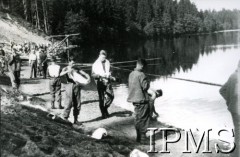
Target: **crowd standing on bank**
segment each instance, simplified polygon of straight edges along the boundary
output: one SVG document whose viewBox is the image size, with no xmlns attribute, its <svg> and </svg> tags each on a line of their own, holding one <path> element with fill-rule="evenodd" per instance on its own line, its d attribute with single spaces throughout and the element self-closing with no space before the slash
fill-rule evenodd
<svg viewBox="0 0 240 157">
<path fill-rule="evenodd" d="M 17 90 L 20 86 L 21 68 L 21 61 L 20 54 L 28 54 L 30 70 L 29 79 L 39 77 L 44 79 L 49 78 L 49 87 L 51 98 L 51 109 L 57 109 L 55 108 L 63 109 L 62 118 L 67 121 L 69 117 L 72 107 L 73 109 L 74 124 L 82 125 L 78 122 L 78 118 L 81 108 L 81 91 L 83 86 L 90 83 L 91 77 L 80 68 L 75 65 L 75 58 L 70 57 L 68 65 L 63 68 L 56 62 L 56 58 L 52 56 L 50 60 L 48 58 L 48 53 L 47 53 L 49 46 L 25 43 L 22 45 L 11 44 L 11 50 L 8 55 L 4 50 L 4 45 L 0 45 L 0 75 L 5 75 L 10 78 L 13 89 Z M 155 99 L 162 96 L 162 90 L 154 90 L 150 89 L 150 82 L 144 71 L 147 65 L 146 60 L 141 58 L 136 61 L 136 68 L 129 74 L 128 83 L 129 89 L 127 101 L 133 104 L 134 108 L 134 115 L 135 121 L 134 123 L 136 131 L 136 141 L 142 144 L 149 144 L 149 140 L 147 140 L 146 133 L 151 119 L 154 119 L 159 116 L 155 109 L 154 104 Z M 92 70 L 91 75 L 96 83 L 99 99 L 99 107 L 103 119 L 110 117 L 108 110 L 114 98 L 114 94 L 112 86 L 112 82 L 117 80 L 111 73 L 111 65 L 107 57 L 107 53 L 105 50 L 101 50 L 98 57 L 92 66 Z M 238 67 L 238 68 L 230 77 L 228 81 L 224 84 L 220 90 L 220 93 L 226 101 L 226 103 L 232 115 L 235 128 L 235 132 L 239 132 L 239 93 L 239 81 L 240 75 L 239 71 L 240 65 L 240 61 Z M 62 101 L 61 84 L 65 84 L 65 99 Z M 235 140 L 239 142 L 239 136 L 237 133 Z M 239 152 L 238 148 L 235 152 Z M 82 82 L 83 79 L 85 83 Z"/>
</svg>

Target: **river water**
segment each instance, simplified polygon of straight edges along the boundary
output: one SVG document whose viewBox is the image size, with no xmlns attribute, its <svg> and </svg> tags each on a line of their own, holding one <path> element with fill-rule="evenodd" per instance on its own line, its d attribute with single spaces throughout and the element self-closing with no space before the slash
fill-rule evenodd
<svg viewBox="0 0 240 157">
<path fill-rule="evenodd" d="M 155 100 L 155 104 L 156 110 L 159 114 L 158 121 L 180 128 L 197 130 L 202 129 L 213 129 L 213 131 L 217 131 L 220 129 L 231 129 L 233 125 L 231 117 L 224 100 L 219 93 L 220 87 L 209 85 L 173 79 L 169 78 L 170 76 L 180 78 L 220 84 L 224 84 L 228 78 L 235 70 L 240 59 L 240 32 L 226 32 L 208 35 L 196 36 L 187 36 L 180 38 L 169 40 L 163 40 L 155 41 L 151 40 L 138 42 L 131 44 L 127 44 L 119 50 L 112 49 L 112 54 L 110 51 L 110 58 L 114 61 L 120 61 L 133 60 L 139 56 L 145 58 L 156 58 L 158 59 L 148 61 L 148 68 L 146 69 L 146 73 L 158 75 L 158 76 L 151 77 L 151 89 L 163 89 L 163 96 Z M 115 98 L 113 104 L 117 105 L 129 110 L 133 111 L 133 106 L 126 101 L 128 92 L 127 80 L 130 70 L 134 69 L 134 63 L 130 62 L 131 63 L 116 64 L 114 65 L 123 68 L 122 70 L 114 69 L 113 74 L 121 78 L 121 84 L 114 84 Z"/>
<path fill-rule="evenodd" d="M 155 104 L 156 110 L 159 114 L 158 121 L 179 128 L 196 130 L 209 129 L 213 129 L 213 135 L 210 137 L 215 137 L 217 131 L 221 129 L 233 129 L 232 119 L 224 100 L 219 93 L 220 86 L 215 86 L 185 81 L 169 78 L 172 77 L 219 84 L 224 84 L 237 67 L 238 62 L 240 59 L 240 31 L 239 31 L 217 33 L 206 35 L 199 35 L 185 36 L 180 38 L 155 40 L 137 40 L 133 42 L 126 42 L 93 46 L 89 45 L 73 53 L 78 62 L 91 63 L 98 57 L 98 53 L 100 49 L 105 49 L 108 53 L 108 58 L 112 63 L 116 62 L 129 61 L 135 60 L 139 57 L 149 59 L 146 73 L 150 74 L 151 84 L 151 89 L 163 89 L 163 96 L 155 100 Z M 114 88 L 115 98 L 113 104 L 124 108 L 133 111 L 133 106 L 126 101 L 128 93 L 127 79 L 130 72 L 135 66 L 135 62 L 126 62 L 128 63 L 114 64 L 119 69 L 113 68 L 113 75 L 121 79 L 120 83 L 115 83 Z M 86 71 L 91 72 L 88 67 Z M 230 138 L 229 134 L 226 138 Z"/>
</svg>

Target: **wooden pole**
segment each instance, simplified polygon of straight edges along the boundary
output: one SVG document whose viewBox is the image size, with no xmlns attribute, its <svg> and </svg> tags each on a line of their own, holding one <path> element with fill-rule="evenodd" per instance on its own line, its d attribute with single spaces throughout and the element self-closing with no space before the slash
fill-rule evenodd
<svg viewBox="0 0 240 157">
<path fill-rule="evenodd" d="M 69 43 L 69 41 L 67 37 L 66 42 L 66 46 L 68 49 Z M 67 49 L 68 63 L 69 61 L 69 50 Z"/>
<path fill-rule="evenodd" d="M 191 82 L 195 83 L 204 84 L 208 85 L 221 87 L 223 85 L 219 84 L 210 82 L 201 81 L 197 80 L 184 79 L 184 78 L 168 77 L 168 75 L 166 78 L 174 79 L 184 81 Z M 130 72 L 133 70 L 122 68 L 121 68 L 114 66 L 111 65 L 111 67 L 117 69 Z M 160 75 L 146 73 L 146 75 L 156 77 L 163 77 Z"/>
<path fill-rule="evenodd" d="M 81 34 L 79 33 L 75 33 L 77 34 L 70 34 L 60 35 L 56 35 L 48 36 L 47 38 L 61 37 L 72 36 L 77 36 Z"/>
</svg>

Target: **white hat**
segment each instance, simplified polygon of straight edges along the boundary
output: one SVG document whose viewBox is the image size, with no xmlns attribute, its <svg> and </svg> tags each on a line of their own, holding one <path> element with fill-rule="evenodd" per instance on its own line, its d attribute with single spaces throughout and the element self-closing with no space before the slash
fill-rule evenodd
<svg viewBox="0 0 240 157">
<path fill-rule="evenodd" d="M 107 132 L 106 129 L 102 128 L 98 128 L 98 129 L 94 131 L 91 137 L 97 139 L 101 139 L 105 136 L 107 136 Z"/>
</svg>

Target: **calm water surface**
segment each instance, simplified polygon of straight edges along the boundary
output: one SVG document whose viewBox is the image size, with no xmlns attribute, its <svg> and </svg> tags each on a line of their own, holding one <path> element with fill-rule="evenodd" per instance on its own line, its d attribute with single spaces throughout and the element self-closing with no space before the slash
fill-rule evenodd
<svg viewBox="0 0 240 157">
<path fill-rule="evenodd" d="M 149 65 L 146 71 L 147 73 L 159 75 L 159 77 L 151 77 L 151 89 L 163 89 L 163 96 L 155 101 L 156 110 L 160 116 L 158 120 L 173 126 L 182 128 L 203 129 L 210 129 L 216 130 L 226 128 L 231 129 L 233 126 L 230 114 L 227 109 L 225 102 L 219 93 L 220 87 L 171 79 L 168 76 L 207 82 L 222 84 L 226 82 L 228 78 L 234 71 L 240 58 L 240 32 L 229 32 L 203 36 L 191 36 L 172 40 L 148 41 L 142 43 L 138 45 L 129 45 L 121 52 L 116 52 L 112 56 L 114 61 L 132 60 L 139 56 L 146 58 L 159 58 L 161 59 L 148 61 Z M 116 84 L 114 88 L 116 96 L 113 103 L 117 105 L 133 111 L 133 106 L 126 101 L 128 92 L 127 79 L 129 73 L 126 69 L 132 70 L 134 68 L 134 64 L 131 63 L 127 64 L 119 64 L 115 66 L 124 68 L 124 70 L 115 70 L 113 73 L 123 79 L 121 84 Z M 113 58 L 115 54 L 117 57 Z"/>
<path fill-rule="evenodd" d="M 181 128 L 202 129 L 211 129 L 216 130 L 226 128 L 231 129 L 233 126 L 231 117 L 224 100 L 219 93 L 220 87 L 172 79 L 168 76 L 220 84 L 224 84 L 228 78 L 234 71 L 240 58 L 240 32 L 227 32 L 208 35 L 194 36 L 187 36 L 180 38 L 168 40 L 161 40 L 155 41 L 151 40 L 143 41 L 127 42 L 119 44 L 103 45 L 96 47 L 89 46 L 85 50 L 83 47 L 80 51 L 73 53 L 80 62 L 91 63 L 97 58 L 100 49 L 106 49 L 108 52 L 108 58 L 113 62 L 137 60 L 137 57 L 150 58 L 159 58 L 157 59 L 148 61 L 148 67 L 145 72 L 159 76 L 151 77 L 151 89 L 163 89 L 163 96 L 157 99 L 155 103 L 156 110 L 160 115 L 158 121 Z M 121 84 L 114 84 L 115 96 L 114 104 L 125 108 L 129 110 L 133 111 L 133 106 L 126 101 L 128 92 L 127 82 L 129 71 L 134 69 L 135 63 L 132 62 L 114 65 L 123 69 L 121 70 L 113 69 L 113 75 L 118 76 L 121 80 Z"/>
</svg>

